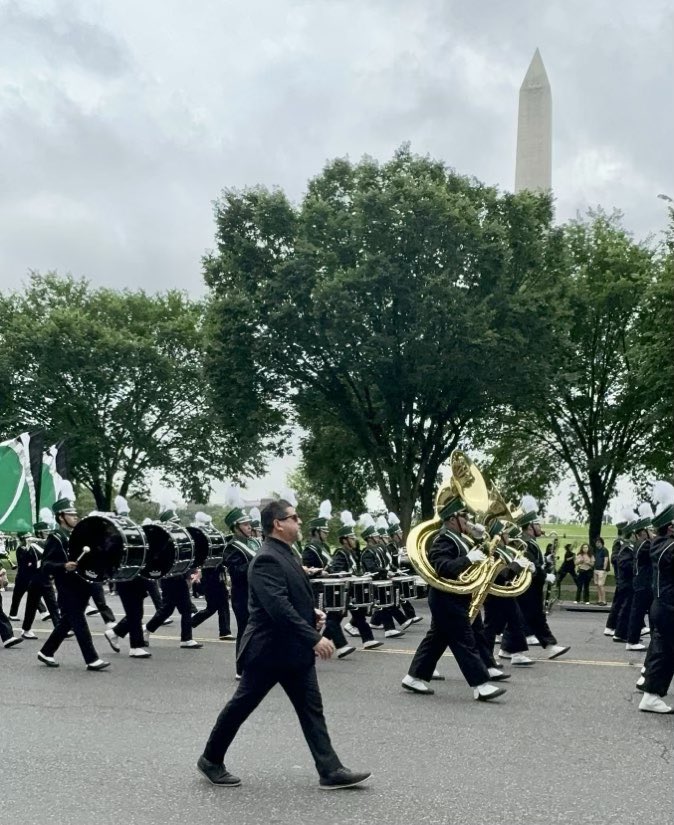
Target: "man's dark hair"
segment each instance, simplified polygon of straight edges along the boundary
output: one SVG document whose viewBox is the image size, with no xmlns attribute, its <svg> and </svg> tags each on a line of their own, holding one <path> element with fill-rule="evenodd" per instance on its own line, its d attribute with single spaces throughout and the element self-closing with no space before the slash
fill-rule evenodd
<svg viewBox="0 0 674 825">
<path fill-rule="evenodd" d="M 595 539 L 595 543 L 600 542 L 603 547 L 606 544 L 601 536 L 599 536 Z"/>
<path fill-rule="evenodd" d="M 274 528 L 274 521 L 283 519 L 286 516 L 288 508 L 293 506 L 287 500 L 281 499 L 269 502 L 261 511 L 261 524 L 263 532 L 266 536 L 270 535 Z"/>
</svg>

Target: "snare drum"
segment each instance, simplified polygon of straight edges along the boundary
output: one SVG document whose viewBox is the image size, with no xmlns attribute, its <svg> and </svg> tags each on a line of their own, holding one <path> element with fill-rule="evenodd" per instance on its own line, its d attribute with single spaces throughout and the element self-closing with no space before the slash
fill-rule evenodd
<svg viewBox="0 0 674 825">
<path fill-rule="evenodd" d="M 403 601 L 407 601 L 416 598 L 416 590 L 415 577 L 411 576 L 401 576 L 393 579 L 395 589 L 396 603 Z"/>
<path fill-rule="evenodd" d="M 368 578 L 351 578 L 349 581 L 349 607 L 356 609 L 361 608 L 370 608 L 374 600 L 372 585 L 372 580 Z"/>
<path fill-rule="evenodd" d="M 177 576 L 185 574 L 193 565 L 194 545 L 192 538 L 185 528 L 178 524 L 170 522 L 153 522 L 142 527 L 147 539 L 149 548 L 145 565 L 141 571 L 142 576 L 152 579 Z"/>
<path fill-rule="evenodd" d="M 223 563 L 223 553 L 225 545 L 225 539 L 222 533 L 211 525 L 191 525 L 186 528 L 194 543 L 194 567 L 211 568 L 217 567 Z"/>
<path fill-rule="evenodd" d="M 77 574 L 88 581 L 100 583 L 108 579 L 116 581 L 128 581 L 139 575 L 145 560 L 147 549 L 147 541 L 142 529 L 126 516 L 98 512 L 85 517 L 77 523 L 72 532 L 69 543 L 69 559 L 78 562 Z M 90 548 L 85 552 L 84 547 Z"/>
<path fill-rule="evenodd" d="M 373 581 L 374 603 L 375 609 L 379 609 L 391 607 L 395 606 L 394 587 L 392 581 Z"/>
<path fill-rule="evenodd" d="M 348 582 L 343 579 L 338 579 L 334 580 L 328 579 L 322 579 L 323 591 L 323 605 L 322 609 L 326 612 L 337 612 L 341 613 L 345 611 L 348 603 L 349 587 Z"/>
</svg>

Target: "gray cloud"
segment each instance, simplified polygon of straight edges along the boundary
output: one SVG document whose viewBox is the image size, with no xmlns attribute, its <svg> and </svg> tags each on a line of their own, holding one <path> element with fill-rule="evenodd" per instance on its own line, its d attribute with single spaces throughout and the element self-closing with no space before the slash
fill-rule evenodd
<svg viewBox="0 0 674 825">
<path fill-rule="evenodd" d="M 666 213 L 656 193 L 671 191 L 673 16 L 666 1 L 635 6 L 629 0 L 484 2 L 476 3 L 388 0 L 313 2 L 256 0 L 240 5 L 211 0 L 189 5 L 178 0 L 34 2 L 3 4 L 0 11 L 0 45 L 4 68 L 0 83 L 0 288 L 17 287 L 29 268 L 54 268 L 88 276 L 96 283 L 201 291 L 200 256 L 213 243 L 212 202 L 222 187 L 254 184 L 281 185 L 296 199 L 329 157 L 369 153 L 384 160 L 403 141 L 410 140 L 415 151 L 441 157 L 458 170 L 510 189 L 513 183 L 518 88 L 536 46 L 541 48 L 553 89 L 554 129 L 553 178 L 560 220 L 594 203 L 623 209 L 628 224 L 640 236 L 663 227 Z"/>
</svg>

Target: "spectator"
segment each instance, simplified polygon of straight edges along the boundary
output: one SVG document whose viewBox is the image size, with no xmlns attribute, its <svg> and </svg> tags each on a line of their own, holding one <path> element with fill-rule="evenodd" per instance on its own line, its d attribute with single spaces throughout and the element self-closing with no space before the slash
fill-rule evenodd
<svg viewBox="0 0 674 825">
<path fill-rule="evenodd" d="M 597 603 L 604 606 L 607 604 L 606 599 L 605 585 L 610 562 L 609 553 L 602 538 L 598 537 L 595 541 L 594 583 L 597 588 Z"/>
<path fill-rule="evenodd" d="M 589 605 L 589 587 L 593 576 L 594 562 L 594 558 L 590 552 L 589 545 L 585 543 L 581 545 L 575 559 L 576 579 L 576 598 L 574 603 L 584 602 Z"/>
<path fill-rule="evenodd" d="M 570 575 L 573 581 L 574 585 L 577 585 L 575 569 L 575 559 L 572 545 L 569 543 L 564 546 L 564 558 L 557 572 L 557 578 L 558 598 L 561 598 L 561 585 L 567 575 Z"/>
</svg>

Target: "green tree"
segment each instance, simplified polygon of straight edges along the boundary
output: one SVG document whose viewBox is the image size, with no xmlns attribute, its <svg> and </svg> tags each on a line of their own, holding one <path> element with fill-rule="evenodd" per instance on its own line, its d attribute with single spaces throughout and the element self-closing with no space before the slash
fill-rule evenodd
<svg viewBox="0 0 674 825">
<path fill-rule="evenodd" d="M 549 358 L 554 371 L 550 381 L 541 386 L 535 403 L 514 406 L 505 423 L 507 428 L 500 445 L 500 451 L 515 454 L 528 439 L 533 449 L 549 454 L 552 468 L 561 465 L 571 472 L 577 488 L 576 509 L 589 518 L 589 532 L 591 540 L 600 534 L 603 515 L 619 476 L 642 466 L 655 421 L 639 360 L 648 323 L 647 296 L 658 267 L 654 252 L 648 245 L 636 243 L 621 225 L 619 216 L 592 212 L 587 220 L 572 221 L 563 230 L 563 252 L 555 261 L 555 273 L 562 287 L 563 305 L 557 316 L 555 348 Z"/>
<path fill-rule="evenodd" d="M 186 496 L 203 501 L 208 497 L 209 478 L 258 466 L 240 454 L 210 413 L 209 388 L 203 369 L 202 306 L 176 291 L 154 296 L 140 292 L 92 289 L 86 281 L 57 276 L 33 274 L 24 293 L 4 296 L 6 312 L 0 340 L 0 357 L 12 394 L 14 404 L 5 406 L 5 426 L 16 430 L 42 428 L 50 439 L 66 438 L 72 477 L 90 490 L 99 508 L 108 510 L 114 493 L 143 492 L 150 472 L 158 472 L 166 483 L 177 483 Z"/>
<path fill-rule="evenodd" d="M 546 196 L 504 194 L 451 171 L 443 163 L 413 155 L 403 146 L 389 163 L 333 161 L 310 184 L 301 205 L 294 207 L 280 190 L 225 191 L 215 207 L 217 251 L 205 257 L 205 278 L 217 309 L 210 314 L 212 380 L 218 394 L 255 382 L 258 406 L 283 421 L 300 421 L 311 434 L 311 446 L 323 443 L 331 432 L 350 433 L 387 508 L 399 513 L 404 528 L 409 526 L 414 505 L 420 496 L 424 515 L 431 510 L 439 468 L 473 423 L 486 414 L 495 395 L 506 402 L 541 379 L 545 359 L 531 357 L 531 339 L 537 338 L 536 354 L 545 350 L 547 331 L 539 320 L 545 299 L 554 289 L 544 262 L 549 248 L 551 204 Z M 241 364 L 222 360 L 238 345 L 246 354 Z"/>
</svg>

